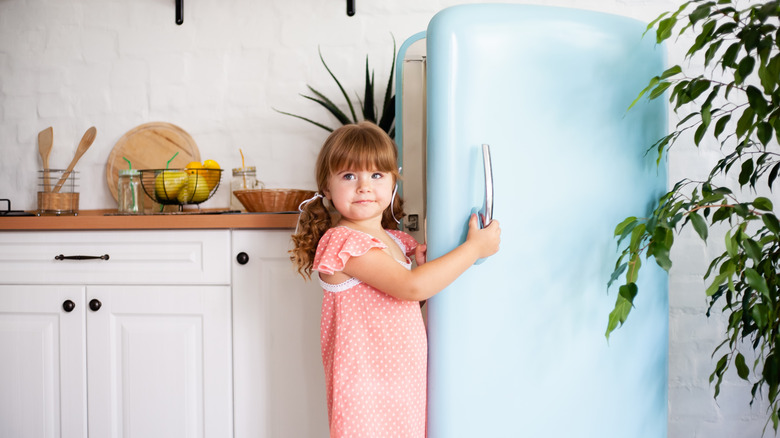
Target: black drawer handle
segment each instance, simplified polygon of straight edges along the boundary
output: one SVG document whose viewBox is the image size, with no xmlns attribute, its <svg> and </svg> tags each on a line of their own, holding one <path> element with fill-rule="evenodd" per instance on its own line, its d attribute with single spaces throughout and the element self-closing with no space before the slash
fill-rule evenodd
<svg viewBox="0 0 780 438">
<path fill-rule="evenodd" d="M 249 259 L 249 258 L 248 254 L 244 252 L 239 252 L 241 253 L 238 253 L 236 258 L 237 262 L 241 265 L 244 265 L 248 263 Z"/>
<path fill-rule="evenodd" d="M 96 259 L 105 260 L 109 260 L 109 255 L 105 254 L 101 256 L 90 256 L 80 255 L 66 256 L 61 254 L 56 256 L 55 255 L 55 260 L 91 260 Z"/>
<path fill-rule="evenodd" d="M 69 313 L 74 310 L 75 306 L 75 304 L 74 302 L 70 300 L 67 300 L 63 302 L 62 306 L 64 311 Z"/>
<path fill-rule="evenodd" d="M 89 303 L 89 307 L 91 310 L 96 312 L 97 311 L 102 307 L 102 303 L 97 299 L 91 299 Z"/>
</svg>

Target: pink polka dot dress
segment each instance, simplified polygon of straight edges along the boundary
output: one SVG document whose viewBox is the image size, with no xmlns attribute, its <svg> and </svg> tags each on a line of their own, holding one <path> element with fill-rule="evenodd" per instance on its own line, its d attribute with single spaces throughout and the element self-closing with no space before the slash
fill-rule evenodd
<svg viewBox="0 0 780 438">
<path fill-rule="evenodd" d="M 399 300 L 353 278 L 335 286 L 321 281 L 324 291 L 321 320 L 321 341 L 323 365 L 325 370 L 331 438 L 351 437 L 380 438 L 390 437 L 407 438 L 424 438 L 426 433 L 426 396 L 427 338 L 418 301 Z M 341 271 L 349 258 L 361 256 L 373 248 L 387 248 L 383 242 L 367 234 L 345 227 L 334 227 L 327 231 L 318 244 L 313 267 L 317 271 L 328 274 Z M 407 256 L 405 266 L 411 270 L 410 256 L 417 244 L 414 238 L 400 231 L 386 230 Z"/>
</svg>

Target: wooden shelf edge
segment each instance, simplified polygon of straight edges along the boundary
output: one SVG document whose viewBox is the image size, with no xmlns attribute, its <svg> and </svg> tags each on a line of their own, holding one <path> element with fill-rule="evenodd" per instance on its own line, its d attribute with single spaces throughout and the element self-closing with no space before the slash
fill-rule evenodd
<svg viewBox="0 0 780 438">
<path fill-rule="evenodd" d="M 110 210 L 92 210 L 79 212 L 78 216 L 14 216 L 0 217 L 0 231 L 66 230 L 127 230 L 160 229 L 294 229 L 298 218 L 298 214 L 282 213 L 246 213 L 224 214 L 156 215 L 112 215 Z"/>
</svg>

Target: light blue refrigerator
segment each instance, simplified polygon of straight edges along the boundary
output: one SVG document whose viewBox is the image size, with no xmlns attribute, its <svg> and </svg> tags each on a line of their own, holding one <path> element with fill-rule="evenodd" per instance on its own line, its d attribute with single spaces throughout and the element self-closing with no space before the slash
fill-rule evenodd
<svg viewBox="0 0 780 438">
<path fill-rule="evenodd" d="M 440 11 L 424 31 L 405 42 L 398 55 L 397 141 L 402 149 L 403 193 L 409 215 L 403 225 L 427 245 L 431 260 L 451 250 L 465 239 L 468 214 L 484 205 L 486 193 L 481 145 L 489 144 L 492 158 L 494 214 L 503 229 L 500 253 L 475 266 L 428 302 L 429 366 L 428 394 L 428 432 L 430 438 L 489 437 L 665 438 L 667 423 L 668 304 L 666 273 L 652 262 L 646 262 L 639 279 L 640 292 L 628 322 L 607 340 L 604 335 L 618 286 L 606 288 L 618 254 L 613 228 L 627 216 L 647 214 L 666 187 L 665 165 L 656 166 L 656 151 L 647 149 L 666 132 L 666 108 L 661 100 L 626 110 L 651 77 L 664 70 L 664 53 L 651 36 L 642 37 L 646 24 L 629 18 L 582 10 L 526 5 L 460 5 Z"/>
</svg>

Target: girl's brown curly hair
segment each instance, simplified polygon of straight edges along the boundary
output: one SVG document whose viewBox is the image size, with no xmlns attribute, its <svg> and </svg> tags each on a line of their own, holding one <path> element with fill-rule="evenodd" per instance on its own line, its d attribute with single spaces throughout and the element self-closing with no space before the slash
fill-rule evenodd
<svg viewBox="0 0 780 438">
<path fill-rule="evenodd" d="M 364 121 L 357 124 L 345 125 L 333 131 L 325 141 L 316 162 L 316 176 L 318 193 L 325 193 L 328 189 L 327 183 L 330 176 L 345 169 L 358 170 L 373 170 L 391 173 L 395 182 L 399 182 L 398 157 L 397 147 L 394 142 L 383 130 L 373 123 Z M 337 222 L 338 213 L 327 206 L 325 198 L 319 197 L 303 205 L 300 215 L 297 231 L 292 237 L 294 248 L 290 250 L 291 260 L 301 276 L 310 280 L 314 258 L 319 240 L 331 226 Z M 400 220 L 404 216 L 402 199 L 397 195 L 392 205 L 394 212 L 389 206 L 383 213 L 382 226 L 387 229 L 396 229 L 394 217 Z"/>
</svg>

